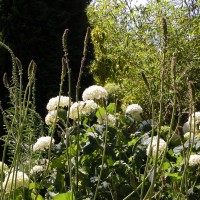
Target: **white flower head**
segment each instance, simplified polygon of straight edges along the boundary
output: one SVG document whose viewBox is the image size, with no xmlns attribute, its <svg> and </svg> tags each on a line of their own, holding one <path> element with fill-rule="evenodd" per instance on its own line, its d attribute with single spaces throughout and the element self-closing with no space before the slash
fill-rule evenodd
<svg viewBox="0 0 200 200">
<path fill-rule="evenodd" d="M 88 115 L 90 114 L 95 110 L 96 110 L 98 106 L 97 105 L 93 100 L 85 100 L 87 101 L 83 101 L 75 102 L 70 108 L 70 112 L 69 117 L 72 119 L 78 119 L 78 113 L 79 115 L 80 116 L 84 115 Z"/>
<path fill-rule="evenodd" d="M 48 111 L 56 110 L 58 108 L 56 107 L 63 107 L 61 108 L 68 107 L 69 107 L 70 101 L 69 97 L 67 96 L 60 96 L 60 102 L 59 100 L 59 96 L 56 97 L 52 98 L 51 98 L 48 103 L 46 107 Z M 59 102 L 59 106 L 58 106 L 58 102 Z"/>
<path fill-rule="evenodd" d="M 108 114 L 107 117 L 108 123 L 110 123 L 114 125 L 115 123 L 116 125 L 116 117 L 114 115 L 110 114 Z M 98 117 L 97 122 L 100 124 L 104 123 L 106 120 L 106 114 L 104 115 L 100 115 L 102 116 Z"/>
<path fill-rule="evenodd" d="M 40 165 L 36 165 L 31 169 L 30 174 L 35 174 L 40 172 L 44 170 L 44 167 Z"/>
<path fill-rule="evenodd" d="M 106 99 L 108 95 L 108 92 L 101 86 L 100 86 L 95 85 L 91 86 L 86 89 L 85 90 L 82 95 L 82 97 L 84 101 L 88 100 L 101 99 L 103 98 Z"/>
<path fill-rule="evenodd" d="M 200 112 L 196 112 L 194 113 L 189 117 L 188 122 L 192 122 L 190 123 L 198 125 L 200 124 Z"/>
<path fill-rule="evenodd" d="M 58 115 L 56 120 L 57 110 L 51 110 L 53 111 L 49 111 L 45 118 L 45 122 L 47 125 L 51 125 L 56 121 L 58 121 Z"/>
<path fill-rule="evenodd" d="M 182 128 L 184 133 L 190 132 L 190 126 L 188 121 L 184 123 Z"/>
<path fill-rule="evenodd" d="M 153 137 L 152 146 L 150 141 L 149 143 L 146 151 L 146 155 L 149 156 L 155 157 L 156 155 L 157 147 L 157 143 L 158 137 L 156 136 Z M 159 141 L 159 143 L 158 156 L 162 154 L 162 153 L 165 149 L 167 145 L 165 141 L 164 140 L 160 138 Z"/>
<path fill-rule="evenodd" d="M 40 137 L 37 141 L 33 146 L 33 150 L 34 152 L 38 150 L 41 150 L 48 149 L 50 145 L 51 141 L 51 137 L 49 136 L 45 136 L 47 137 Z M 52 139 L 52 143 L 53 145 L 55 141 L 56 140 Z"/>
<path fill-rule="evenodd" d="M 129 105 L 126 109 L 126 112 L 125 110 L 126 115 L 129 115 L 136 120 L 140 120 L 141 118 L 140 114 L 144 111 L 143 110 L 141 106 L 137 104 L 133 104 Z"/>
<path fill-rule="evenodd" d="M 24 187 L 28 188 L 29 184 L 29 177 L 24 173 L 20 171 L 14 172 L 16 171 L 12 172 L 11 171 L 9 178 L 8 175 L 6 177 L 3 183 L 3 188 L 7 191 L 5 192 L 9 192 L 20 187 Z M 16 182 L 16 187 L 15 185 Z M 6 184 L 7 182 L 7 186 Z"/>
<path fill-rule="evenodd" d="M 98 105 L 92 100 L 86 100 L 84 103 L 83 107 L 82 108 L 82 114 L 85 115 L 92 113 L 93 111 L 97 109 Z"/>
<path fill-rule="evenodd" d="M 191 138 L 191 140 L 194 136 L 193 132 L 188 132 L 184 134 L 184 138 L 187 139 Z"/>
<path fill-rule="evenodd" d="M 200 155 L 194 154 L 196 155 L 190 155 L 189 162 L 189 166 L 193 166 L 198 165 L 200 164 Z"/>
</svg>

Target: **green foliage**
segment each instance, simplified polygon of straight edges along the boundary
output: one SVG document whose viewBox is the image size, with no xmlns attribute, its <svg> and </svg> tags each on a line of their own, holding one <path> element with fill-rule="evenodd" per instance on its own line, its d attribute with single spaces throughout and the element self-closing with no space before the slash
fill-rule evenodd
<svg viewBox="0 0 200 200">
<path fill-rule="evenodd" d="M 172 99 L 171 86 L 172 79 L 171 74 L 171 60 L 172 56 L 176 56 L 175 71 L 175 79 L 177 92 L 180 97 L 179 102 L 183 107 L 187 107 L 188 101 L 187 93 L 188 87 L 188 81 L 192 81 L 196 92 L 197 107 L 199 100 L 199 85 L 197 80 L 199 80 L 199 73 L 195 73 L 200 70 L 199 56 L 199 22 L 198 7 L 199 3 L 196 1 L 191 3 L 189 0 L 185 5 L 180 2 L 166 1 L 149 1 L 145 6 L 135 6 L 133 1 L 121 1 L 99 0 L 94 2 L 89 6 L 87 14 L 92 27 L 92 40 L 94 45 L 95 55 L 95 59 L 92 64 L 91 69 L 95 79 L 98 84 L 105 84 L 110 82 L 118 83 L 123 94 L 123 103 L 127 105 L 131 102 L 138 102 L 145 107 L 150 103 L 146 101 L 147 90 L 142 79 L 141 72 L 144 72 L 148 80 L 154 96 L 155 100 L 159 100 L 160 85 L 161 79 L 164 79 L 165 85 L 164 92 L 165 90 L 164 98 L 165 104 L 170 104 Z M 164 77 L 160 75 L 160 70 L 163 64 L 165 67 Z M 184 99 L 180 98 L 185 95 Z"/>
</svg>

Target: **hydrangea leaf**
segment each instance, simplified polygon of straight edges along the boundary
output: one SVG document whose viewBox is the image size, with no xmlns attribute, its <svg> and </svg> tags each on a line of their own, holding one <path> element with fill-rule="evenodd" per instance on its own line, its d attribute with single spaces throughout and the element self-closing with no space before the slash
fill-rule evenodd
<svg viewBox="0 0 200 200">
<path fill-rule="evenodd" d="M 116 109 L 116 104 L 114 103 L 110 103 L 107 107 L 106 109 L 108 113 L 113 114 L 115 113 Z"/>
<path fill-rule="evenodd" d="M 72 192 L 68 192 L 66 193 L 62 193 L 57 195 L 53 197 L 53 200 L 70 200 L 75 199 L 74 194 L 73 196 Z"/>
</svg>

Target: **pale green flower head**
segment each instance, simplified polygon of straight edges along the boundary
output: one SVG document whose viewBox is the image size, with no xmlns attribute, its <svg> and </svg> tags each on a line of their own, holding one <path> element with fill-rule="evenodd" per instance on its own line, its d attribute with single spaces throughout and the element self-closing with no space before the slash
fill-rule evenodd
<svg viewBox="0 0 200 200">
<path fill-rule="evenodd" d="M 107 83 L 104 87 L 110 96 L 111 95 L 118 95 L 120 90 L 120 88 L 117 84 L 113 83 Z"/>
</svg>

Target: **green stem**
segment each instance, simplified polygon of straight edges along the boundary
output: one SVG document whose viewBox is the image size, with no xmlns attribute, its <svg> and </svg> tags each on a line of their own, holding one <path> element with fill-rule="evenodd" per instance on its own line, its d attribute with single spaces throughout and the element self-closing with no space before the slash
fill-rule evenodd
<svg viewBox="0 0 200 200">
<path fill-rule="evenodd" d="M 98 189 L 101 179 L 104 166 L 105 159 L 106 155 L 107 138 L 108 130 L 108 120 L 107 111 L 106 114 L 106 128 L 104 138 L 104 146 L 102 158 L 100 173 L 98 179 L 98 181 L 96 187 L 95 194 L 93 200 L 96 200 L 97 195 L 98 191 Z"/>
</svg>

